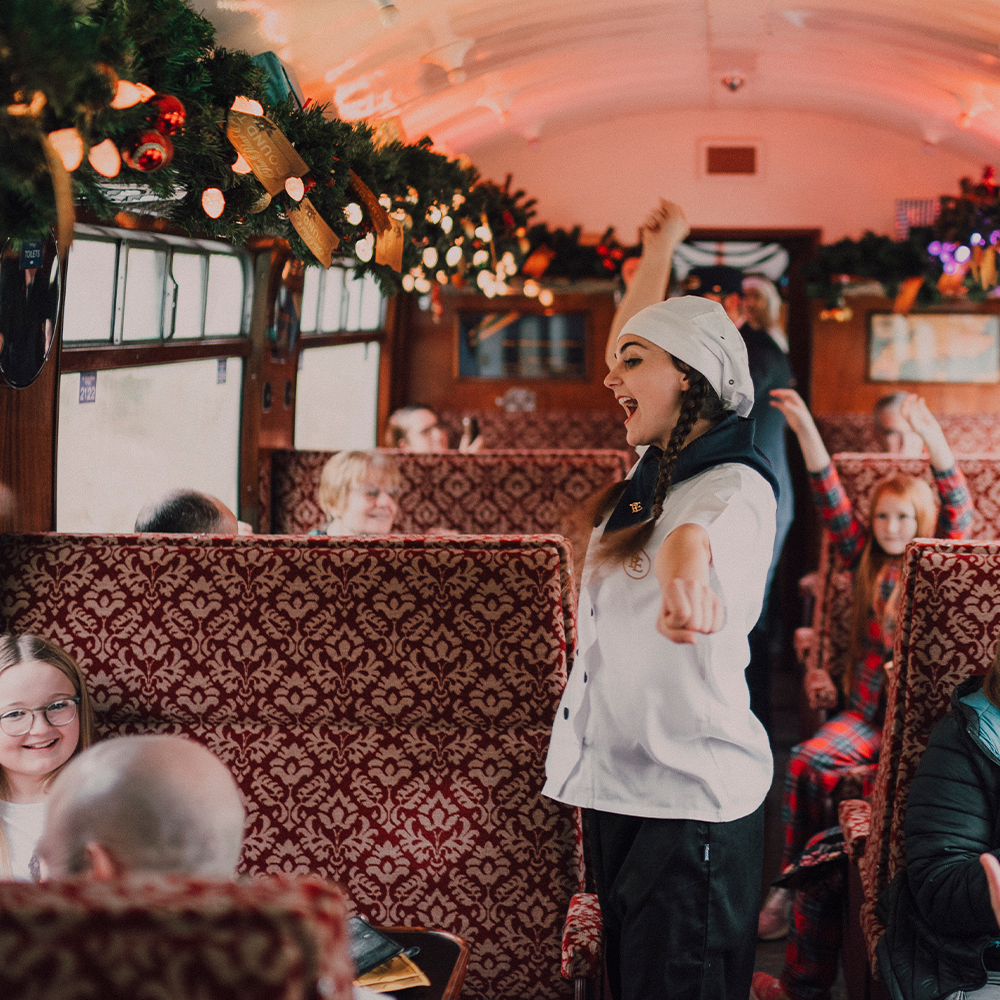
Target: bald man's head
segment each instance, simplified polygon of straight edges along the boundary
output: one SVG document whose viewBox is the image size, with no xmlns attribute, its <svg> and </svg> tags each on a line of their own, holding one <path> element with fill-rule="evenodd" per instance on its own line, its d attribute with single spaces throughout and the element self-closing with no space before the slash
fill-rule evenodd
<svg viewBox="0 0 1000 1000">
<path fill-rule="evenodd" d="M 38 850 L 52 877 L 60 878 L 75 876 L 105 878 L 134 873 L 170 873 L 232 878 L 241 851 L 245 813 L 240 793 L 226 765 L 203 746 L 177 735 L 125 736 L 92 746 L 69 762 L 54 781 L 47 799 L 45 829 Z"/>
<path fill-rule="evenodd" d="M 239 523 L 231 510 L 216 497 L 190 490 L 173 490 L 147 503 L 138 516 L 135 525 L 135 532 L 215 534 L 239 534 Z"/>
</svg>

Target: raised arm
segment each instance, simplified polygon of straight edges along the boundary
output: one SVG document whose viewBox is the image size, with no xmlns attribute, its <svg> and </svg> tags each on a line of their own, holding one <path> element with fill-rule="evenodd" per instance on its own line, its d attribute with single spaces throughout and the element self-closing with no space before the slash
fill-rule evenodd
<svg viewBox="0 0 1000 1000">
<path fill-rule="evenodd" d="M 965 477 L 957 466 L 951 449 L 939 424 L 922 398 L 910 393 L 900 406 L 900 412 L 922 439 L 927 450 L 941 502 L 941 508 L 936 530 L 937 535 L 944 538 L 961 539 L 969 536 L 972 526 L 973 506 Z"/>
<path fill-rule="evenodd" d="M 798 439 L 808 471 L 814 473 L 823 472 L 831 463 L 831 459 L 806 403 L 794 389 L 772 389 L 770 404 L 784 415 L 789 426 Z"/>
<path fill-rule="evenodd" d="M 674 642 L 693 644 L 699 635 L 720 631 L 725 623 L 725 610 L 723 599 L 709 587 L 711 556 L 710 539 L 705 529 L 698 525 L 687 523 L 677 527 L 666 538 L 658 550 L 654 564 L 654 570 L 663 594 L 663 602 L 656 629 Z"/>
<path fill-rule="evenodd" d="M 866 537 L 865 533 L 841 484 L 831 459 L 808 408 L 797 392 L 790 389 L 772 389 L 771 404 L 785 415 L 787 422 L 798 438 L 810 479 L 814 501 L 824 520 L 824 524 L 841 558 L 847 566 L 853 566 L 860 556 Z"/>
<path fill-rule="evenodd" d="M 683 210 L 674 203 L 661 199 L 660 205 L 650 213 L 639 232 L 644 246 L 640 262 L 613 318 L 606 350 L 606 361 L 609 369 L 613 367 L 618 334 L 630 318 L 643 309 L 664 299 L 670 279 L 674 251 L 688 234 L 690 229 Z"/>
</svg>

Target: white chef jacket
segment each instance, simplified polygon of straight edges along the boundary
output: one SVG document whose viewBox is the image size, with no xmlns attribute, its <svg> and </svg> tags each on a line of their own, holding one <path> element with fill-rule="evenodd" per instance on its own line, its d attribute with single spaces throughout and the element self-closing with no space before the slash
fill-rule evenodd
<svg viewBox="0 0 1000 1000">
<path fill-rule="evenodd" d="M 565 803 L 624 815 L 728 822 L 750 814 L 762 803 L 771 783 L 772 761 L 767 733 L 751 711 L 744 671 L 750 659 L 747 636 L 759 617 L 774 541 L 776 504 L 772 488 L 760 474 L 744 464 L 724 463 L 676 485 L 668 493 L 663 512 L 645 549 L 618 567 L 598 567 L 592 559 L 585 563 L 578 612 L 578 648 L 570 677 L 557 712 L 547 758 L 544 794 Z M 669 533 L 686 522 L 701 525 L 708 533 L 711 549 L 710 586 L 725 601 L 726 623 L 718 633 L 699 636 L 694 645 L 676 644 L 655 630 L 663 595 L 653 570 L 653 558 Z M 603 521 L 590 540 L 595 549 L 604 528 Z"/>
</svg>

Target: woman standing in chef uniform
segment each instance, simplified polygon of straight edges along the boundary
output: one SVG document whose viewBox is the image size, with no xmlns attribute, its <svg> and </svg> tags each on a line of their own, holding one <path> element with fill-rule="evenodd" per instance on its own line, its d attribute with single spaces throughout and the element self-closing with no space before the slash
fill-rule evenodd
<svg viewBox="0 0 1000 1000">
<path fill-rule="evenodd" d="M 615 1000 L 699 998 L 746 1000 L 753 970 L 763 851 L 763 802 L 773 775 L 768 736 L 750 709 L 744 671 L 749 661 L 748 634 L 759 616 L 775 532 L 776 484 L 766 459 L 753 447 L 753 389 L 743 339 L 720 305 L 706 298 L 682 297 L 653 304 L 630 317 L 617 337 L 613 366 L 605 382 L 625 409 L 628 444 L 648 447 L 619 495 L 604 496 L 584 564 L 578 614 L 579 649 L 553 726 L 544 795 L 585 809 L 594 873 L 604 921 L 608 971 Z"/>
</svg>

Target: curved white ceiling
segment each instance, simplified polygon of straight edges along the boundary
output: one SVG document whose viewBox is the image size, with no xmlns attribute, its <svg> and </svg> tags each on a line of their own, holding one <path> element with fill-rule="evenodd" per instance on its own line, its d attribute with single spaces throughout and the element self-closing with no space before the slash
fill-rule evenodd
<svg viewBox="0 0 1000 1000">
<path fill-rule="evenodd" d="M 774 109 L 811 110 L 874 124 L 978 155 L 1000 148 L 1000 0 L 832 0 L 789 7 L 765 0 L 448 0 L 396 0 L 397 24 L 384 28 L 381 8 L 390 0 L 210 0 L 205 13 L 217 26 L 219 44 L 255 52 L 272 49 L 295 69 L 305 96 L 331 105 L 344 118 L 396 118 L 409 141 L 428 133 L 442 149 L 474 155 L 477 147 L 511 136 L 544 138 L 627 114 L 739 108 L 752 120 Z M 727 76 L 744 79 L 734 92 L 720 82 Z"/>
</svg>

